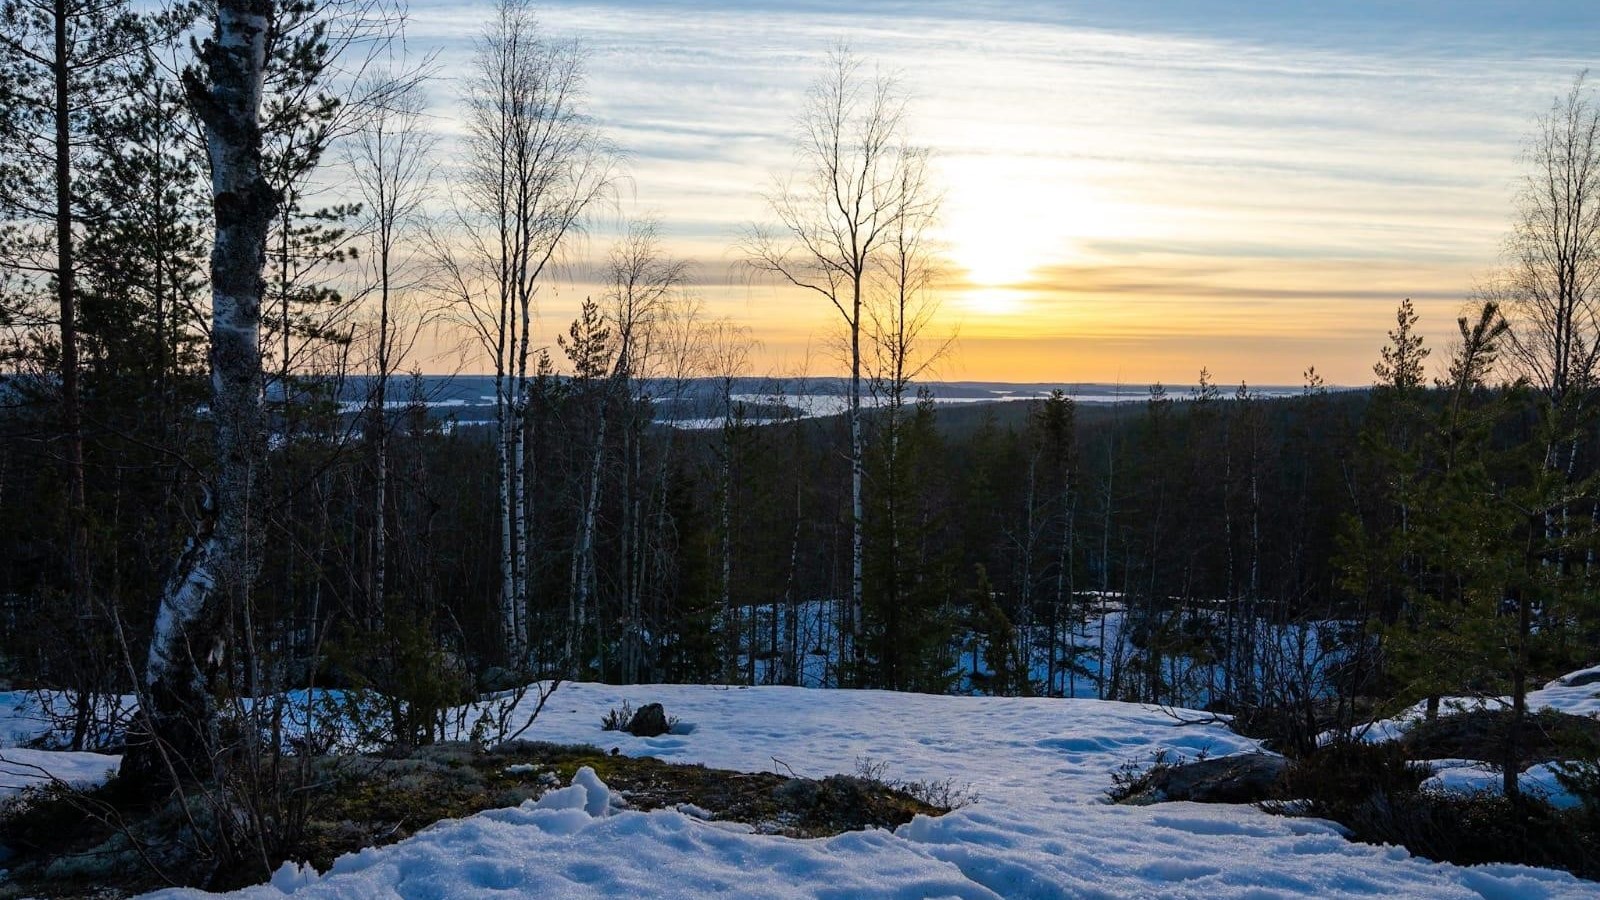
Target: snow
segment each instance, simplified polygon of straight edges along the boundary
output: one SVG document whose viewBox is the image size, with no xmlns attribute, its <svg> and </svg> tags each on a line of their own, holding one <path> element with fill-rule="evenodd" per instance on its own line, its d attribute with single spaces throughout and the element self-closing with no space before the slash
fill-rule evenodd
<svg viewBox="0 0 1600 900">
<path fill-rule="evenodd" d="M 1214 724 L 1180 725 L 1179 714 L 1143 706 L 1101 701 L 933 696 L 866 691 L 571 684 L 560 687 L 525 738 L 595 744 L 622 752 L 747 771 L 778 770 L 813 776 L 855 771 L 863 759 L 885 762 L 889 779 L 969 781 L 979 800 L 941 818 L 919 818 L 893 831 L 876 830 L 807 841 L 759 834 L 702 819 L 703 810 L 628 811 L 591 771 L 535 802 L 439 824 L 399 844 L 344 856 L 325 874 L 287 865 L 271 882 L 236 894 L 250 900 L 296 897 L 477 897 L 519 895 L 562 897 L 698 897 L 718 893 L 749 897 L 884 898 L 1267 898 L 1322 897 L 1556 898 L 1596 896 L 1596 886 L 1560 872 L 1507 865 L 1465 868 L 1413 858 L 1404 849 L 1351 843 L 1329 822 L 1273 816 L 1250 807 L 1176 803 L 1145 807 L 1113 806 L 1103 800 L 1112 773 L 1129 761 L 1147 761 L 1159 750 L 1216 756 L 1257 750 L 1255 743 Z M 647 739 L 600 729 L 601 716 L 622 703 L 661 702 L 694 730 Z M 169 891 L 162 898 L 199 898 L 201 891 Z"/>
<path fill-rule="evenodd" d="M 1545 685 L 1542 689 L 1529 692 L 1527 699 L 1530 711 L 1548 708 L 1574 715 L 1600 716 L 1600 666 L 1595 666 L 1568 674 Z"/>
<path fill-rule="evenodd" d="M 99 784 L 112 775 L 120 765 L 121 757 L 88 752 L 50 751 L 19 748 L 0 749 L 0 800 L 25 788 L 41 786 L 58 780 L 74 787 L 86 787 Z"/>
<path fill-rule="evenodd" d="M 75 712 L 75 694 L 63 691 L 0 691 L 0 748 L 28 745 L 41 745 L 54 748 L 65 747 L 65 737 L 59 725 L 72 720 Z M 120 742 L 122 730 L 135 708 L 132 695 L 112 696 L 96 696 L 94 713 L 95 733 L 88 738 L 88 745 L 101 746 Z"/>
<path fill-rule="evenodd" d="M 90 752 L 67 752 L 68 726 L 74 714 L 74 695 L 63 691 L 0 691 L 0 801 L 25 787 L 42 785 L 57 779 L 76 787 L 93 787 L 117 772 L 121 756 Z M 357 730 L 349 727 L 352 711 L 362 709 L 369 715 L 380 698 L 346 691 L 296 690 L 261 701 L 242 700 L 241 710 L 247 712 L 259 704 L 275 704 L 269 708 L 282 714 L 281 736 L 296 744 L 350 751 L 365 749 Z M 124 740 L 126 726 L 137 706 L 133 695 L 96 697 L 95 731 L 86 743 L 93 747 L 118 746 Z"/>
<path fill-rule="evenodd" d="M 88 787 L 101 783 L 118 769 L 121 756 L 50 749 L 65 746 L 58 731 L 59 722 L 70 721 L 74 707 L 72 695 L 62 692 L 0 691 L 0 801 L 23 789 L 59 781 L 75 787 Z M 108 724 L 90 740 L 95 744 L 107 742 L 126 719 L 132 703 L 128 698 L 102 698 L 97 699 L 96 722 Z"/>
<path fill-rule="evenodd" d="M 1350 736 L 1367 743 L 1384 743 L 1399 740 L 1403 735 L 1425 719 L 1427 702 L 1423 699 L 1392 717 L 1357 726 L 1350 730 Z M 1502 698 L 1464 697 L 1445 697 L 1440 700 L 1439 715 L 1445 716 L 1487 709 L 1499 708 L 1509 702 Z M 1319 744 L 1329 744 L 1339 737 L 1338 731 L 1323 732 L 1318 738 Z"/>
<path fill-rule="evenodd" d="M 1433 760 L 1428 763 L 1435 773 L 1422 783 L 1425 790 L 1465 793 L 1501 793 L 1503 789 L 1503 775 L 1497 768 L 1489 764 L 1473 760 Z M 1540 797 L 1557 808 L 1566 809 L 1581 806 L 1581 800 L 1569 792 L 1559 783 L 1554 766 L 1548 763 L 1541 763 L 1528 768 L 1519 775 L 1519 788 L 1530 795 Z"/>
</svg>

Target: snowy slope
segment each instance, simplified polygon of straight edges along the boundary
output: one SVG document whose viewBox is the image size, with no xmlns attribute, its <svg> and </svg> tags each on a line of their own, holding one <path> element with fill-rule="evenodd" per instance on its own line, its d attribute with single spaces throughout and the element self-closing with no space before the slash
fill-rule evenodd
<svg viewBox="0 0 1600 900">
<path fill-rule="evenodd" d="M 853 771 L 862 756 L 887 762 L 889 778 L 969 781 L 982 799 L 945 817 L 917 820 L 899 829 L 808 840 L 756 835 L 668 810 L 640 814 L 578 799 L 600 815 L 546 801 L 441 824 L 399 844 L 346 856 L 325 876 L 286 868 L 272 884 L 243 891 L 240 896 L 266 900 L 291 892 L 298 897 L 699 897 L 711 893 L 749 897 L 1180 898 L 1369 897 L 1517 898 L 1596 897 L 1600 887 L 1563 873 L 1513 866 L 1455 867 L 1413 858 L 1402 849 L 1350 844 L 1328 823 L 1273 817 L 1250 808 L 1173 804 L 1139 808 L 1110 806 L 1101 800 L 1112 773 L 1127 760 L 1146 760 L 1159 748 L 1216 755 L 1253 750 L 1252 743 L 1215 724 L 1183 726 L 1162 710 L 1098 701 L 953 697 L 783 688 L 722 689 L 699 686 L 612 686 L 576 684 L 562 686 L 526 738 L 597 743 L 620 751 L 750 771 L 791 768 L 804 776 Z M 599 730 L 600 716 L 620 701 L 661 702 L 688 727 L 685 732 L 646 740 Z M 199 892 L 177 891 L 167 897 L 199 897 Z"/>
</svg>

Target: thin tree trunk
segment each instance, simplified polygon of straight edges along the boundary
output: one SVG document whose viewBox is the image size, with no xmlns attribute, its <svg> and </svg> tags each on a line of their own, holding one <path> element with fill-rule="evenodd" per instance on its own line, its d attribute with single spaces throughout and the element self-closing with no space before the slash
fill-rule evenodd
<svg viewBox="0 0 1600 900">
<path fill-rule="evenodd" d="M 599 424 L 591 459 L 588 481 L 583 497 L 582 510 L 573 570 L 573 590 L 580 623 L 586 619 L 589 605 L 593 599 L 594 565 L 593 555 L 607 424 L 604 399 L 599 405 Z M 600 621 L 598 609 L 595 619 L 597 627 Z M 603 658 L 598 658 L 603 669 Z"/>
<path fill-rule="evenodd" d="M 390 297 L 389 224 L 385 222 L 379 225 L 384 231 L 380 247 L 380 308 L 378 358 L 378 375 L 375 393 L 375 412 L 371 424 L 376 430 L 375 443 L 376 459 L 374 508 L 373 585 L 370 610 L 370 626 L 375 630 L 383 630 L 386 614 L 387 538 L 388 427 L 387 400 L 387 384 L 390 371 Z"/>
<path fill-rule="evenodd" d="M 732 528 L 733 448 L 730 393 L 724 389 L 725 418 L 723 428 L 723 455 L 720 475 L 721 499 L 719 514 L 721 553 L 720 606 L 725 637 L 724 646 L 724 683 L 731 684 L 736 680 L 738 667 L 739 634 L 733 610 L 731 577 L 732 573 Z"/>
<path fill-rule="evenodd" d="M 853 302 L 851 323 L 851 387 L 849 423 L 851 442 L 851 496 L 852 510 L 850 630 L 852 647 L 853 681 L 858 687 L 863 684 L 865 657 L 863 614 L 864 572 L 864 439 L 862 417 L 861 339 L 862 274 L 858 271 L 852 283 Z"/>
<path fill-rule="evenodd" d="M 495 389 L 498 402 L 496 448 L 498 504 L 500 523 L 500 547 L 499 562 L 501 586 L 501 636 L 507 664 L 515 668 L 521 661 L 521 636 L 516 608 L 516 574 L 514 569 L 515 551 L 513 521 L 513 476 L 511 450 L 512 434 L 512 416 L 502 364 L 497 366 Z"/>
<path fill-rule="evenodd" d="M 55 145 L 54 149 L 56 258 L 56 288 L 59 313 L 61 413 L 65 445 L 67 492 L 68 559 L 72 601 L 85 656 L 79 663 L 85 677 L 92 665 L 90 622 L 92 614 L 82 418 L 79 379 L 79 359 L 72 200 L 70 86 L 68 21 L 69 15 L 67 0 L 55 0 L 53 8 L 54 41 L 53 60 Z M 92 692 L 79 685 L 78 707 L 71 745 L 73 750 L 82 750 L 91 716 Z"/>
</svg>

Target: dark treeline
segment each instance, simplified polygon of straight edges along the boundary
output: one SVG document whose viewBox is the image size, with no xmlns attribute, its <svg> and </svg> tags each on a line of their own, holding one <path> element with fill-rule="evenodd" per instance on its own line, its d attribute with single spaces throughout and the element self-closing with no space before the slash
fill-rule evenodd
<svg viewBox="0 0 1600 900">
<path fill-rule="evenodd" d="M 430 69 L 396 53 L 382 8 L 334 1 L 266 4 L 262 91 L 250 129 L 229 125 L 228 42 L 215 42 L 199 7 L 146 18 L 114 3 L 0 3 L 0 309 L 6 369 L 0 418 L 0 634 L 10 680 L 73 692 L 75 746 L 106 740 L 95 698 L 135 693 L 163 715 L 182 716 L 304 687 L 370 688 L 389 702 L 384 740 L 414 744 L 444 736 L 450 707 L 539 678 L 823 685 L 1126 699 L 1239 713 L 1293 747 L 1378 709 L 1466 692 L 1524 697 L 1530 682 L 1585 659 L 1595 644 L 1596 422 L 1600 128 L 1582 81 L 1538 125 L 1504 274 L 1468 305 L 1454 344 L 1425 348 L 1409 300 L 1380 348 L 1371 390 L 1329 391 L 1312 370 L 1300 396 L 1266 399 L 1244 384 L 1152 385 L 1133 403 L 1079 406 L 1069 396 L 968 408 L 938 407 L 915 386 L 950 343 L 932 339 L 924 153 L 891 148 L 905 110 L 895 87 L 841 54 L 809 101 L 873 147 L 877 217 L 850 221 L 852 256 L 797 256 L 785 236 L 845 233 L 811 223 L 803 194 L 771 197 L 778 228 L 751 231 L 749 265 L 840 311 L 856 388 L 843 415 L 799 416 L 803 379 L 775 380 L 767 398 L 735 394 L 753 344 L 746 329 L 700 315 L 687 266 L 664 253 L 651 222 L 635 223 L 607 257 L 597 293 L 555 342 L 528 335 L 546 264 L 611 194 L 621 157 L 582 108 L 582 52 L 538 34 L 525 3 L 505 2 L 483 36 L 464 103 L 468 143 L 449 199 L 434 190 L 417 91 Z M 495 422 L 458 424 L 434 411 L 408 351 L 430 318 L 462 330 L 495 375 Z M 250 226 L 264 234 L 258 309 L 222 282 L 245 257 L 232 230 Z M 656 412 L 682 409 L 690 378 L 724 385 L 696 429 L 667 427 Z M 198 749 L 177 754 L 199 774 L 223 757 L 221 731 L 199 727 Z M 254 157 L 260 177 L 220 194 L 221 175 Z M 215 137 L 251 132 L 228 157 Z M 341 403 L 355 375 L 368 396 Z"/>
</svg>

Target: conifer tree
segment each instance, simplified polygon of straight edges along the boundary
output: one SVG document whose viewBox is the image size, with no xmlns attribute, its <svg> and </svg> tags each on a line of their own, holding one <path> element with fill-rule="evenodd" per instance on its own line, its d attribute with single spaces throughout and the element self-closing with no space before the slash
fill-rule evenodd
<svg viewBox="0 0 1600 900">
<path fill-rule="evenodd" d="M 937 497 L 937 461 L 942 451 L 932 397 L 924 387 L 910 416 L 900 423 L 895 440 L 875 442 L 869 453 L 869 475 L 874 488 L 868 519 L 866 570 L 865 634 L 867 642 L 865 683 L 891 689 L 940 693 L 952 682 L 954 629 L 950 611 L 952 561 L 937 546 L 947 518 Z"/>
<path fill-rule="evenodd" d="M 1040 451 L 1044 466 L 1055 545 L 1052 581 L 1052 597 L 1048 618 L 1048 653 L 1045 688 L 1047 696 L 1074 696 L 1080 667 L 1077 634 L 1082 617 L 1076 603 L 1076 526 L 1077 522 L 1076 445 L 1076 404 L 1062 389 L 1053 389 L 1030 419 L 1039 436 Z"/>
<path fill-rule="evenodd" d="M 1382 628 L 1388 668 L 1404 703 L 1418 696 L 1428 699 L 1428 715 L 1437 715 L 1440 696 L 1486 684 L 1491 677 L 1493 623 L 1499 618 L 1509 576 L 1516 570 L 1519 554 L 1515 547 L 1501 546 L 1516 522 L 1507 519 L 1490 442 L 1493 424 L 1505 412 L 1504 397 L 1488 389 L 1487 378 L 1499 353 L 1507 326 L 1494 302 L 1482 304 L 1475 322 L 1463 317 L 1458 320 L 1460 339 L 1449 363 L 1447 377 L 1436 382 L 1446 400 L 1430 432 L 1425 436 L 1430 464 L 1416 486 L 1417 512 L 1401 542 L 1417 570 L 1402 586 L 1405 600 L 1395 620 Z"/>
<path fill-rule="evenodd" d="M 1373 370 L 1379 379 L 1373 390 L 1359 438 L 1355 470 L 1361 486 L 1355 493 L 1356 503 L 1340 528 L 1339 556 L 1345 587 L 1360 600 L 1362 616 L 1378 635 L 1404 615 L 1418 566 L 1413 553 L 1414 536 L 1411 519 L 1419 501 L 1418 482 L 1423 465 L 1421 438 L 1425 425 L 1423 409 L 1424 361 L 1429 353 L 1415 327 L 1419 318 L 1408 298 L 1397 307 L 1396 322 Z"/>
<path fill-rule="evenodd" d="M 122 0 L 5 0 L 0 5 L 0 224 L 0 273 L 14 297 L 0 303 L 7 318 L 25 322 L 30 345 L 15 349 L 27 369 L 51 372 L 40 384 L 54 384 L 52 401 L 64 487 L 64 579 L 76 628 L 75 668 L 87 674 L 105 654 L 94 647 L 89 627 L 103 608 L 96 596 L 87 473 L 83 377 L 85 338 L 84 232 L 95 227 L 85 183 L 90 171 L 118 151 L 104 140 L 107 123 L 120 118 L 131 84 L 129 68 L 136 68 L 159 30 Z M 79 683 L 80 710 L 72 744 L 81 748 L 95 683 Z"/>
</svg>

